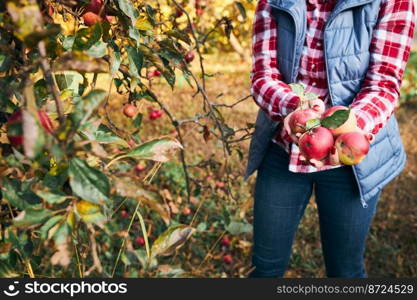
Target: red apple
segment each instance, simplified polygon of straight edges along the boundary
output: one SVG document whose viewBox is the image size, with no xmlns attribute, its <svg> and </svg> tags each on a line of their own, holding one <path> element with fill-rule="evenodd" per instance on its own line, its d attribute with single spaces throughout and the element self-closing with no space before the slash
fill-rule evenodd
<svg viewBox="0 0 417 300">
<path fill-rule="evenodd" d="M 220 189 L 226 188 L 225 187 L 225 183 L 220 181 L 216 182 L 216 187 Z"/>
<path fill-rule="evenodd" d="M 124 218 L 129 218 L 129 212 L 128 214 L 127 210 L 122 210 L 121 212 L 121 216 Z"/>
<path fill-rule="evenodd" d="M 312 109 L 308 108 L 304 109 L 293 112 L 293 113 L 290 118 L 289 123 L 290 128 L 292 133 L 296 134 L 297 133 L 304 133 L 306 130 L 306 125 L 308 120 L 320 118 L 320 116 L 318 112 Z"/>
<path fill-rule="evenodd" d="M 136 112 L 136 107 L 134 105 L 130 104 L 126 104 L 124 107 L 123 112 L 125 116 L 129 118 L 133 118 L 135 116 Z"/>
<path fill-rule="evenodd" d="M 161 76 L 161 72 L 159 70 L 155 70 L 153 71 L 149 71 L 147 74 L 147 76 L 148 78 L 159 77 Z"/>
<path fill-rule="evenodd" d="M 187 63 L 189 63 L 193 61 L 195 57 L 195 55 L 193 51 L 189 51 L 185 56 L 184 58 Z"/>
<path fill-rule="evenodd" d="M 369 151 L 370 145 L 368 140 L 362 133 L 356 132 L 350 132 L 346 133 L 342 133 L 336 140 L 335 145 L 339 156 L 339 161 L 346 165 L 354 165 L 360 163 L 365 157 Z"/>
<path fill-rule="evenodd" d="M 107 15 L 106 14 L 105 19 L 110 23 L 116 22 L 114 21 L 116 20 L 115 16 Z"/>
<path fill-rule="evenodd" d="M 183 11 L 181 9 L 177 8 L 176 8 L 174 16 L 177 18 L 181 17 L 183 15 Z"/>
<path fill-rule="evenodd" d="M 157 119 L 162 116 L 163 112 L 162 110 L 154 110 L 150 112 L 149 117 L 152 121 L 153 120 Z"/>
<path fill-rule="evenodd" d="M 103 0 L 91 0 L 89 4 L 86 5 L 86 12 L 92 12 L 96 14 L 100 14 L 99 13 L 103 5 Z"/>
<path fill-rule="evenodd" d="M 231 264 L 233 262 L 233 258 L 231 254 L 227 254 L 223 256 L 223 259 L 224 263 L 229 264 Z"/>
<path fill-rule="evenodd" d="M 134 139 L 129 139 L 128 142 L 129 147 L 132 148 L 136 146 L 136 143 Z"/>
<path fill-rule="evenodd" d="M 85 25 L 90 26 L 94 25 L 94 24 L 102 21 L 101 17 L 98 15 L 92 12 L 86 12 L 86 13 L 82 15 L 82 17 L 84 21 Z"/>
<path fill-rule="evenodd" d="M 146 168 L 146 166 L 142 164 L 141 165 L 140 163 L 135 166 L 135 171 L 139 173 L 145 170 Z"/>
<path fill-rule="evenodd" d="M 222 238 L 220 243 L 221 243 L 222 246 L 229 246 L 230 244 L 230 240 L 229 238 L 225 236 L 225 237 Z"/>
<path fill-rule="evenodd" d="M 356 130 L 357 126 L 357 120 L 355 115 L 353 111 L 351 109 L 349 115 L 349 116 L 345 123 L 344 123 L 340 126 L 337 128 L 333 129 L 329 129 L 335 137 L 343 133 L 352 132 Z M 342 110 L 347 110 L 350 108 L 343 106 L 335 106 L 331 107 L 323 113 L 322 118 L 322 119 L 328 117 L 332 115 L 337 111 Z"/>
<path fill-rule="evenodd" d="M 182 214 L 187 216 L 191 214 L 192 214 L 192 210 L 187 206 L 185 206 L 182 211 Z"/>
<path fill-rule="evenodd" d="M 299 146 L 301 154 L 307 159 L 313 159 L 321 161 L 326 158 L 329 154 L 329 152 L 333 146 L 334 142 L 334 138 L 330 131 L 326 128 L 322 127 L 318 127 L 311 130 L 305 133 L 300 137 L 299 142 Z"/>
<path fill-rule="evenodd" d="M 135 239 L 135 243 L 139 246 L 141 246 L 145 245 L 145 241 L 143 237 L 140 236 Z"/>
<path fill-rule="evenodd" d="M 204 11 L 202 10 L 204 9 L 198 8 L 195 9 L 196 15 L 200 16 L 203 15 Z"/>
<path fill-rule="evenodd" d="M 22 146 L 23 144 L 22 112 L 22 110 L 18 110 L 12 114 L 9 118 L 7 124 L 7 135 L 10 142 L 12 146 L 17 147 Z M 44 111 L 39 109 L 38 112 L 37 110 L 40 123 L 45 132 L 52 134 L 54 130 L 52 122 L 49 117 Z"/>
<path fill-rule="evenodd" d="M 53 126 L 52 122 L 47 114 L 47 113 L 42 110 L 38 110 L 38 115 L 41 125 L 46 132 L 50 134 L 52 134 L 54 129 Z"/>
<path fill-rule="evenodd" d="M 52 6 L 48 6 L 48 15 L 51 17 L 53 17 L 54 12 L 54 8 Z"/>
</svg>

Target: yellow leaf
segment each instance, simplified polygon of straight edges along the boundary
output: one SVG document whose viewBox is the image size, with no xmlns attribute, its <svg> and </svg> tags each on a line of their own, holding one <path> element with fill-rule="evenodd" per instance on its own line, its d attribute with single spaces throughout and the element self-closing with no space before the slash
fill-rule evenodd
<svg viewBox="0 0 417 300">
<path fill-rule="evenodd" d="M 97 205 L 87 201 L 83 200 L 82 200 L 78 202 L 77 202 L 76 206 L 77 212 L 81 215 L 85 215 L 92 214 L 96 213 L 100 211 L 100 207 Z"/>
<path fill-rule="evenodd" d="M 151 30 L 153 27 L 151 23 L 148 20 L 146 16 L 140 16 L 142 17 L 138 18 L 135 24 L 135 27 L 139 30 L 148 31 L 146 30 Z"/>
</svg>

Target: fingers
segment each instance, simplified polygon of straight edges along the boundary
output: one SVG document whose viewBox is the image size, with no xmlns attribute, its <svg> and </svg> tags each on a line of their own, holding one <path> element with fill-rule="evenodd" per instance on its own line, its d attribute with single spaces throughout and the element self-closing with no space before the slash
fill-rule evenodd
<svg viewBox="0 0 417 300">
<path fill-rule="evenodd" d="M 314 159 L 310 159 L 309 162 L 312 165 L 317 168 L 320 168 L 324 166 L 324 162 Z"/>
<path fill-rule="evenodd" d="M 339 155 L 337 150 L 335 146 L 333 146 L 330 152 L 329 157 L 329 163 L 332 165 L 338 165 L 340 164 Z"/>
<path fill-rule="evenodd" d="M 293 112 L 289 114 L 284 118 L 283 125 L 283 127 L 285 131 L 290 137 L 294 143 L 298 144 L 298 140 L 299 138 L 298 134 L 296 135 L 293 134 L 289 125 L 289 121 Z"/>
</svg>

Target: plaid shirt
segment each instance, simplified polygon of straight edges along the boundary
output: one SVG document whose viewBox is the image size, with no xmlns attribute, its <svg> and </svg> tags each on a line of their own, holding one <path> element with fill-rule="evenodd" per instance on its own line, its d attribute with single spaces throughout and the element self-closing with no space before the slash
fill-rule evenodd
<svg viewBox="0 0 417 300">
<path fill-rule="evenodd" d="M 371 55 L 368 71 L 360 90 L 350 106 L 357 118 L 358 126 L 366 132 L 375 134 L 382 128 L 393 113 L 398 101 L 402 77 L 410 52 L 415 22 L 415 14 L 413 0 L 382 0 L 379 13 L 379 20 L 374 30 L 370 50 Z M 257 105 L 274 121 L 280 121 L 297 107 L 299 99 L 282 79 L 276 57 L 277 37 L 276 24 L 271 12 L 271 8 L 265 0 L 259 0 L 256 9 L 252 37 L 252 52 L 251 91 Z M 323 50 L 323 27 L 338 0 L 307 0 L 307 32 L 301 59 L 297 83 L 301 83 L 305 86 L 307 91 L 316 93 L 325 103 L 328 108 L 330 105 Z M 325 164 L 322 168 L 316 168 L 301 160 L 298 146 L 293 143 L 282 127 L 281 121 L 277 136 L 273 137 L 272 141 L 282 146 L 290 155 L 289 170 L 293 172 L 311 172 L 339 167 Z"/>
</svg>

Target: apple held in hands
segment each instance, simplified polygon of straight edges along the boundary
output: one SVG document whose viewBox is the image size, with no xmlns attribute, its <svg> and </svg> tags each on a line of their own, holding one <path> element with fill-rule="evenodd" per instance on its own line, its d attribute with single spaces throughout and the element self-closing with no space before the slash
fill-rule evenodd
<svg viewBox="0 0 417 300">
<path fill-rule="evenodd" d="M 293 112 L 289 120 L 289 125 L 292 133 L 295 134 L 299 133 L 303 133 L 307 131 L 307 122 L 310 120 L 320 118 L 320 114 L 316 111 L 310 108 L 299 110 Z"/>
<path fill-rule="evenodd" d="M 322 116 L 322 120 L 329 117 L 337 118 L 339 116 L 333 115 L 337 112 L 342 110 L 343 111 L 348 111 L 348 116 L 342 116 L 340 117 L 344 119 L 344 122 L 337 122 L 341 125 L 335 126 L 326 126 L 336 138 L 339 135 L 344 133 L 356 131 L 357 127 L 357 120 L 355 115 L 354 112 L 347 107 L 343 106 L 333 106 L 324 112 Z M 340 112 L 339 115 L 341 115 Z"/>
<path fill-rule="evenodd" d="M 355 165 L 361 162 L 365 157 L 368 153 L 370 148 L 369 140 L 365 136 L 365 135 L 359 132 L 349 132 L 347 133 L 343 133 L 337 137 L 335 143 L 335 147 L 337 151 L 340 162 L 346 165 Z"/>
<path fill-rule="evenodd" d="M 299 146 L 301 154 L 308 160 L 322 161 L 328 157 L 330 151 L 334 144 L 334 140 L 333 136 L 330 131 L 326 128 L 322 127 L 318 127 L 310 130 L 302 135 L 299 140 Z"/>
</svg>

